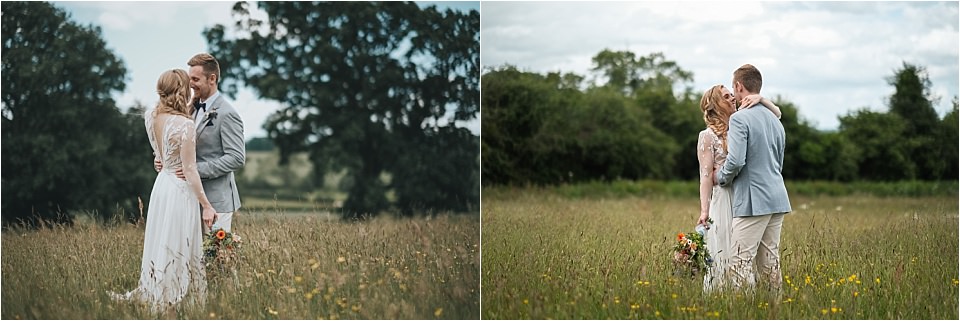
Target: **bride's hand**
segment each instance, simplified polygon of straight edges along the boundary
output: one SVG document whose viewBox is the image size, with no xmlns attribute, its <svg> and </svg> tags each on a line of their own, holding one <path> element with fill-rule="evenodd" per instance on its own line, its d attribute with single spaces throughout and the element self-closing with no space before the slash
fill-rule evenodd
<svg viewBox="0 0 960 321">
<path fill-rule="evenodd" d="M 706 212 L 702 212 L 699 218 L 698 217 L 697 225 L 706 224 L 709 219 L 709 214 Z"/>
<path fill-rule="evenodd" d="M 761 95 L 757 94 L 752 94 L 745 97 L 741 100 L 741 108 L 749 108 L 757 104 L 761 101 L 763 97 Z"/>
<path fill-rule="evenodd" d="M 211 207 L 206 207 L 202 209 L 202 221 L 204 225 L 207 229 L 211 228 L 215 219 L 216 213 L 216 211 Z"/>
</svg>

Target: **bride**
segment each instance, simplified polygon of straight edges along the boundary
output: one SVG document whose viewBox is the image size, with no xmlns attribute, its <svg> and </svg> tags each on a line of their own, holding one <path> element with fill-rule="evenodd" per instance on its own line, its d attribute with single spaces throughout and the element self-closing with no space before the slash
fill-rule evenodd
<svg viewBox="0 0 960 321">
<path fill-rule="evenodd" d="M 154 153 L 163 165 L 155 181 L 149 201 L 139 284 L 137 288 L 124 294 L 111 294 L 116 299 L 137 301 L 147 303 L 155 312 L 172 307 L 181 301 L 190 293 L 193 303 L 203 304 L 206 287 L 205 272 L 202 262 L 202 224 L 209 229 L 215 218 L 215 211 L 203 191 L 197 168 L 195 142 L 195 122 L 191 119 L 192 111 L 189 102 L 189 77 L 184 70 L 174 69 L 162 73 L 156 85 L 160 100 L 154 109 L 146 111 L 144 115 L 147 134 Z M 182 169 L 186 180 L 179 179 L 174 175 L 178 169 Z"/>
<path fill-rule="evenodd" d="M 730 241 L 732 233 L 732 201 L 733 191 L 731 186 L 722 187 L 713 183 L 713 171 L 722 166 L 726 159 L 727 151 L 726 140 L 730 116 L 736 111 L 736 102 L 732 93 L 722 85 L 715 85 L 705 92 L 701 100 L 701 108 L 707 128 L 699 133 L 697 149 L 700 177 L 700 216 L 697 224 L 703 224 L 712 219 L 712 223 L 704 236 L 706 246 L 714 263 L 704 277 L 704 291 L 709 292 L 725 286 L 724 272 L 730 261 Z M 750 108 L 759 102 L 775 114 L 777 118 L 781 117 L 780 109 L 769 100 L 757 95 L 751 95 L 744 98 L 741 104 L 745 108 Z"/>
</svg>

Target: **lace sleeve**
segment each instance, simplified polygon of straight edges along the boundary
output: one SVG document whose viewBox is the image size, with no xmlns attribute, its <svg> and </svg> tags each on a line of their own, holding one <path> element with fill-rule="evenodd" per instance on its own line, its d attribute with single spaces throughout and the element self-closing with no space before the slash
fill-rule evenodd
<svg viewBox="0 0 960 321">
<path fill-rule="evenodd" d="M 180 159 L 184 175 L 189 186 L 197 198 L 201 205 L 209 206 L 209 202 L 205 195 L 200 177 L 197 171 L 196 150 L 196 130 L 193 122 L 186 118 L 183 118 L 176 135 L 174 135 L 180 143 Z"/>
<path fill-rule="evenodd" d="M 714 154 L 712 146 L 715 144 L 714 135 L 709 134 L 708 129 L 700 132 L 698 139 L 697 150 L 697 154 L 699 162 L 699 171 L 700 177 L 708 176 L 712 173 L 714 165 Z"/>
<path fill-rule="evenodd" d="M 700 132 L 697 147 L 697 155 L 699 163 L 699 179 L 700 185 L 699 192 L 700 196 L 701 214 L 707 213 L 709 217 L 709 205 L 712 195 L 713 182 L 711 173 L 712 174 L 714 166 L 714 150 L 712 147 L 715 142 L 715 135 L 712 135 L 709 129 Z"/>
</svg>

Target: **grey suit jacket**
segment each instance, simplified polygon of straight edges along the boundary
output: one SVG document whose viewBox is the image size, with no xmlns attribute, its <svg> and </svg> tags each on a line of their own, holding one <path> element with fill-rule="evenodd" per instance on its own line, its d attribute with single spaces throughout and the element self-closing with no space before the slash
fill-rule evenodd
<svg viewBox="0 0 960 321">
<path fill-rule="evenodd" d="M 245 162 L 245 146 L 243 138 L 243 123 L 241 117 L 221 93 L 214 101 L 208 103 L 207 107 L 208 113 L 196 117 L 204 117 L 197 130 L 197 166 L 205 194 L 217 212 L 222 213 L 233 212 L 239 209 L 241 205 L 234 175 L 234 172 L 242 168 Z"/>
<path fill-rule="evenodd" d="M 748 217 L 790 212 L 792 211 L 782 175 L 785 144 L 785 131 L 780 121 L 767 109 L 759 105 L 748 109 L 742 109 L 731 116 L 727 137 L 728 153 L 725 163 L 716 174 L 717 180 L 721 186 L 733 185 L 733 217 Z"/>
</svg>

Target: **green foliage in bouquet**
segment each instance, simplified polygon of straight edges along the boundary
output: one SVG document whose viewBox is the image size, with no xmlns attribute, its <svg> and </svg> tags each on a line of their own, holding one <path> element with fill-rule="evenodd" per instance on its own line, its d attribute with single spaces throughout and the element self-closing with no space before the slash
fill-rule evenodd
<svg viewBox="0 0 960 321">
<path fill-rule="evenodd" d="M 208 276 L 232 270 L 238 260 L 238 252 L 242 244 L 242 238 L 238 235 L 221 229 L 217 229 L 206 233 L 203 240 L 203 246 L 204 260 Z"/>
<path fill-rule="evenodd" d="M 713 264 L 713 260 L 709 253 L 702 234 L 698 232 L 685 234 L 683 233 L 677 233 L 677 241 L 674 247 L 674 263 L 678 272 L 682 270 L 688 270 L 691 276 L 695 276 L 701 271 L 705 272 Z"/>
</svg>

